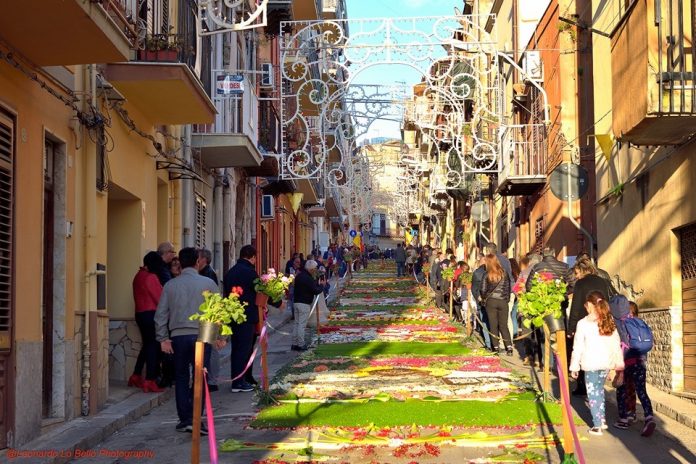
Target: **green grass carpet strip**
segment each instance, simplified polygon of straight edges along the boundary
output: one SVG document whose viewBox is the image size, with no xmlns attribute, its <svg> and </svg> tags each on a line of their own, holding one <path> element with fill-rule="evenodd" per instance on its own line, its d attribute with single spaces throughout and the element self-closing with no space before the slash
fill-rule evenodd
<svg viewBox="0 0 696 464">
<path fill-rule="evenodd" d="M 542 403 L 531 400 L 506 401 L 495 403 L 474 400 L 470 401 L 440 402 L 410 400 L 405 402 L 392 402 L 371 401 L 367 403 L 307 403 L 285 404 L 268 408 L 262 411 L 250 426 L 258 428 L 311 426 L 334 427 L 363 427 L 372 424 L 378 427 L 390 427 L 416 425 L 481 427 L 512 426 L 545 423 L 559 424 L 561 420 L 561 406 L 555 403 Z"/>
<path fill-rule="evenodd" d="M 471 349 L 457 343 L 430 343 L 408 342 L 367 342 L 363 343 L 358 342 L 354 343 L 322 344 L 316 347 L 313 354 L 318 357 L 373 357 L 383 355 L 410 355 L 427 356 L 450 355 L 463 355 L 471 353 Z"/>
</svg>

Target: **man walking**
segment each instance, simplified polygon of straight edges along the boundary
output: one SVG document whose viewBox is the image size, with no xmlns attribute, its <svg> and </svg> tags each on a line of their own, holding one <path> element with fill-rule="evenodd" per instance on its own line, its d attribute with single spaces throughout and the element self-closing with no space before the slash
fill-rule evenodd
<svg viewBox="0 0 696 464">
<path fill-rule="evenodd" d="M 211 279 L 199 275 L 199 271 L 204 265 L 204 260 L 195 248 L 185 248 L 180 251 L 180 260 L 183 270 L 179 277 L 171 280 L 164 286 L 155 315 L 156 333 L 162 352 L 173 355 L 175 372 L 175 395 L 177 412 L 179 419 L 176 430 L 182 432 L 192 432 L 193 406 L 193 391 L 191 387 L 191 370 L 195 362 L 195 345 L 198 337 L 199 325 L 197 321 L 190 321 L 190 316 L 196 313 L 199 307 L 204 301 L 203 292 L 208 291 L 215 293 L 219 291 L 217 286 Z M 207 344 L 205 350 L 204 364 L 208 367 L 210 348 Z M 202 425 L 201 434 L 207 434 L 207 429 Z"/>
<path fill-rule="evenodd" d="M 170 268 L 172 261 L 177 255 L 173 245 L 171 242 L 162 242 L 158 247 L 157 252 L 162 259 L 163 265 L 159 271 L 158 276 L 160 280 L 160 283 L 164 286 L 168 281 L 172 279 L 172 276 Z"/>
<path fill-rule="evenodd" d="M 305 336 L 305 331 L 307 323 L 311 310 L 311 306 L 316 295 L 322 294 L 324 289 L 325 281 L 323 277 L 318 282 L 314 279 L 317 272 L 318 265 L 316 261 L 310 260 L 305 263 L 304 269 L 298 273 L 294 281 L 294 297 L 295 319 L 293 338 L 293 343 L 291 347 L 293 351 L 306 351 Z"/>
<path fill-rule="evenodd" d="M 395 251 L 394 252 L 394 257 L 396 265 L 397 271 L 397 277 L 401 277 L 405 275 L 404 269 L 406 261 L 406 252 L 401 243 L 398 243 Z"/>
<path fill-rule="evenodd" d="M 256 304 L 256 292 L 254 288 L 254 280 L 259 278 L 255 268 L 256 260 L 256 249 L 250 245 L 246 245 L 241 248 L 238 261 L 225 275 L 223 281 L 223 292 L 225 296 L 229 295 L 233 287 L 241 287 L 243 292 L 239 299 L 248 304 L 245 308 L 246 321 L 240 324 L 232 324 L 231 346 L 232 350 L 231 365 L 231 378 L 234 379 L 231 386 L 232 393 L 253 391 L 255 380 L 253 379 L 251 366 L 241 378 L 236 378 L 241 375 L 250 359 L 255 341 L 256 335 L 256 327 L 259 322 L 258 308 Z"/>
<path fill-rule="evenodd" d="M 487 349 L 491 350 L 492 348 L 489 331 L 488 317 L 481 300 L 481 293 L 483 282 L 486 278 L 485 258 L 483 256 L 479 256 L 477 260 L 479 267 L 473 272 L 472 279 L 472 289 L 471 287 L 472 298 L 476 305 L 479 317 L 480 325 L 480 329 Z"/>
</svg>

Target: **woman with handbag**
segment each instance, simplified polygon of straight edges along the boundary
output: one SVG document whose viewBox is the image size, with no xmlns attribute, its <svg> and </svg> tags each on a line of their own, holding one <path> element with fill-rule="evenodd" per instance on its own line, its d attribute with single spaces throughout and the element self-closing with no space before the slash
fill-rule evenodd
<svg viewBox="0 0 696 464">
<path fill-rule="evenodd" d="M 509 308 L 508 303 L 510 299 L 511 291 L 510 279 L 507 278 L 507 275 L 500 262 L 495 254 L 489 254 L 485 256 L 485 263 L 486 275 L 483 281 L 481 292 L 481 299 L 486 309 L 490 330 L 491 348 L 494 353 L 498 353 L 499 347 L 499 334 L 502 335 L 503 341 L 507 355 L 511 357 L 513 353 L 511 336 L 508 327 L 508 318 Z"/>
</svg>

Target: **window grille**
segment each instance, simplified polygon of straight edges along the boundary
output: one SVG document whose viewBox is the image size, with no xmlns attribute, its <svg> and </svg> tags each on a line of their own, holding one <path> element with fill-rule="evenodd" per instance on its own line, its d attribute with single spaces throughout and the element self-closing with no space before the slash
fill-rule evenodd
<svg viewBox="0 0 696 464">
<path fill-rule="evenodd" d="M 14 121 L 0 112 L 0 334 L 9 335 L 11 328 L 12 297 L 13 225 L 13 174 L 14 140 Z"/>
<path fill-rule="evenodd" d="M 195 246 L 199 248 L 204 248 L 206 245 L 207 207 L 205 199 L 198 194 L 196 194 L 195 213 L 196 222 L 195 241 Z"/>
</svg>

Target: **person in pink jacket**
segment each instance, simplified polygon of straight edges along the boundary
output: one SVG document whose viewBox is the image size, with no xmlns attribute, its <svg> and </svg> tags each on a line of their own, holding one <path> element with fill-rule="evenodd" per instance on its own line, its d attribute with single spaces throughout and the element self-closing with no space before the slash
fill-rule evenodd
<svg viewBox="0 0 696 464">
<path fill-rule="evenodd" d="M 604 385 L 610 370 L 623 371 L 624 367 L 623 355 L 620 338 L 606 298 L 601 292 L 593 291 L 588 294 L 584 304 L 589 314 L 578 322 L 574 340 L 573 350 L 569 369 L 573 378 L 577 378 L 580 370 L 585 371 L 588 398 L 593 420 L 593 424 L 588 433 L 595 435 L 602 435 L 602 430 L 607 428 L 605 416 L 605 402 Z"/>
</svg>

